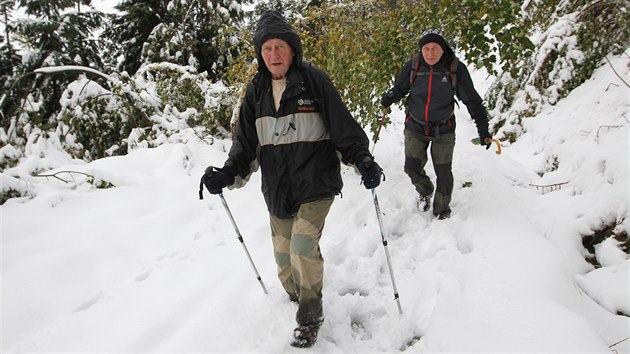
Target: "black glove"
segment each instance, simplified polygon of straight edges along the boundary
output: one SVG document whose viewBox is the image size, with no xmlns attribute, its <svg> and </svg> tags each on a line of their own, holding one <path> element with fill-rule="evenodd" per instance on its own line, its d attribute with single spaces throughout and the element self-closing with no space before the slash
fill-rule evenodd
<svg viewBox="0 0 630 354">
<path fill-rule="evenodd" d="M 379 165 L 375 162 L 369 157 L 367 157 L 358 165 L 358 169 L 362 176 L 362 180 L 364 184 L 367 189 L 371 189 L 376 187 L 381 183 L 382 170 Z"/>
<path fill-rule="evenodd" d="M 217 169 L 212 166 L 209 166 L 202 177 L 201 181 L 206 187 L 208 191 L 212 194 L 221 194 L 224 187 L 234 184 L 235 176 L 229 173 L 222 169 Z"/>
<path fill-rule="evenodd" d="M 489 150 L 492 144 L 492 138 L 489 132 L 487 132 L 487 131 L 481 134 L 479 139 L 480 141 L 480 146 L 485 147 L 486 150 Z"/>
<path fill-rule="evenodd" d="M 381 97 L 381 103 L 385 109 L 392 105 L 395 101 L 395 88 L 393 88 L 389 90 Z"/>
</svg>

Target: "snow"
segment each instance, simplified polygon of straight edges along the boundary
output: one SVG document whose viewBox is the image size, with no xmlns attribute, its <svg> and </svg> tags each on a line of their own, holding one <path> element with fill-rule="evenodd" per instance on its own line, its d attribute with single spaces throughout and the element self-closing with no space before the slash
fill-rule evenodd
<svg viewBox="0 0 630 354">
<path fill-rule="evenodd" d="M 46 74 L 62 72 L 71 71 L 75 71 L 86 72 L 94 74 L 102 77 L 110 81 L 114 81 L 110 76 L 92 68 L 88 67 L 67 65 L 68 66 L 53 66 L 38 68 L 33 71 L 36 73 L 42 73 Z"/>
<path fill-rule="evenodd" d="M 115 6 L 117 6 L 120 1 L 108 0 L 92 0 L 91 5 L 96 9 L 104 13 L 114 14 L 118 12 L 115 8 Z"/>
<path fill-rule="evenodd" d="M 26 169 L 33 172 L 38 164 L 57 167 L 47 173 L 77 171 L 114 184 L 115 188 L 95 189 L 82 174 L 59 174 L 72 183 L 20 174 L 35 190 L 34 198 L 13 198 L 0 207 L 2 222 L 2 353 L 42 352 L 197 352 L 459 352 L 476 353 L 499 352 L 630 353 L 630 321 L 628 300 L 628 258 L 610 240 L 597 247 L 604 267 L 596 269 L 585 261 L 580 235 L 591 233 L 605 220 L 619 220 L 618 229 L 628 231 L 628 90 L 607 65 L 595 71 L 594 77 L 555 105 L 541 107 L 539 115 L 526 121 L 524 135 L 498 155 L 468 143 L 476 131 L 464 108 L 458 112 L 458 140 L 453 168 L 455 179 L 451 218 L 443 221 L 415 210 L 415 192 L 403 170 L 403 113 L 397 109 L 390 115 L 394 123 L 383 129 L 374 153 L 387 178 L 377 190 L 403 314 L 398 313 L 372 198 L 353 168 L 343 166 L 344 191 L 332 206 L 320 245 L 325 259 L 324 290 L 324 323 L 314 349 L 302 350 L 289 347 L 297 306 L 289 301 L 276 276 L 266 208 L 260 190 L 260 172 L 242 189 L 226 190 L 224 196 L 269 294 L 264 295 L 219 198 L 206 192 L 204 201 L 198 199 L 199 179 L 207 165 L 222 165 L 232 142 L 214 138 L 212 146 L 193 138 L 152 148 L 137 148 L 126 155 L 82 163 L 52 152 L 56 144 L 38 145 Z M 610 61 L 626 81 L 630 80 L 627 58 L 617 57 Z M 479 91 L 484 91 L 489 82 L 481 72 L 474 72 Z M 558 190 L 533 187 L 566 182 Z"/>
</svg>

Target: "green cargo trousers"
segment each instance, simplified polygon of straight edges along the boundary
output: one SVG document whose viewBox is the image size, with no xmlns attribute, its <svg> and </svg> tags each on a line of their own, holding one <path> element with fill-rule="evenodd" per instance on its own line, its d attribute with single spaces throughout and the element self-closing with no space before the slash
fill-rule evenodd
<svg viewBox="0 0 630 354">
<path fill-rule="evenodd" d="M 431 180 L 427 175 L 424 168 L 428 161 L 427 151 L 430 146 L 430 152 L 433 165 L 436 176 L 436 182 L 435 195 L 433 201 L 433 214 L 437 216 L 441 213 L 450 210 L 449 206 L 451 199 L 454 184 L 454 180 L 452 172 L 452 161 L 455 142 L 455 133 L 443 134 L 437 138 L 429 137 L 404 129 L 405 155 L 405 159 L 404 170 L 409 177 L 417 192 L 422 196 L 429 196 L 433 194 L 434 190 L 434 186 Z"/>
<path fill-rule="evenodd" d="M 292 218 L 284 219 L 270 215 L 272 238 L 279 279 L 291 300 L 299 302 L 296 320 L 299 325 L 306 325 L 315 324 L 323 320 L 322 301 L 323 273 L 323 258 L 320 250 L 319 243 L 326 218 L 335 197 L 329 197 L 301 205 L 296 215 Z"/>
</svg>

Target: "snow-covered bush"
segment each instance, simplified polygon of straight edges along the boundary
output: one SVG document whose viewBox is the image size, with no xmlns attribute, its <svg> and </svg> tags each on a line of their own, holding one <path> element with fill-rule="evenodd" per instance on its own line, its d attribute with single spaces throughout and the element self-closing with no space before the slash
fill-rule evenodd
<svg viewBox="0 0 630 354">
<path fill-rule="evenodd" d="M 200 74 L 193 68 L 166 63 L 144 65 L 132 76 L 125 74 L 110 76 L 100 73 L 104 77 L 108 77 L 107 88 L 82 74 L 65 88 L 59 102 L 61 108 L 57 116 L 38 127 L 38 121 L 29 115 L 31 111 L 25 109 L 19 117 L 14 117 L 8 129 L 0 128 L 0 140 L 4 143 L 0 153 L 0 170 L 3 174 L 2 200 L 30 194 L 24 179 L 32 175 L 57 167 L 46 163 L 48 155 L 66 154 L 66 159 L 79 159 L 87 162 L 108 156 L 123 155 L 136 148 L 155 147 L 171 141 L 184 142 L 195 136 L 203 141 L 208 136 L 229 136 L 229 127 L 232 111 L 233 98 L 222 83 L 213 83 L 209 81 L 205 72 Z M 48 72 L 75 70 L 92 71 L 88 68 L 60 68 L 48 68 Z M 19 172 L 14 167 L 25 163 L 33 168 L 21 168 Z M 37 101 L 31 99 L 29 107 Z M 32 111 L 37 113 L 36 106 Z"/>
<path fill-rule="evenodd" d="M 151 63 L 164 61 L 168 61 L 172 63 L 178 63 L 184 65 L 190 65 L 197 66 L 198 60 L 192 55 L 192 51 L 195 41 L 191 33 L 174 28 L 168 24 L 163 23 L 156 26 L 147 40 L 144 44 L 142 50 L 142 57 L 145 63 Z"/>
<path fill-rule="evenodd" d="M 628 235 L 628 230 L 630 225 L 630 221 L 622 217 L 617 217 L 609 215 L 607 220 L 602 220 L 600 224 L 593 227 L 592 233 L 588 234 L 582 236 L 582 242 L 584 247 L 588 252 L 585 258 L 591 263 L 597 267 L 606 266 L 611 253 L 619 253 L 623 261 L 630 252 L 630 239 Z"/>
<path fill-rule="evenodd" d="M 536 44 L 535 56 L 525 57 L 514 63 L 519 72 L 514 75 L 507 70 L 498 78 L 489 91 L 488 95 L 493 127 L 500 138 L 514 142 L 523 132 L 523 119 L 537 115 L 544 104 L 554 105 L 562 98 L 589 78 L 597 67 L 606 64 L 605 58 L 608 53 L 617 54 L 624 51 L 630 38 L 630 16 L 628 16 L 627 2 L 615 0 L 598 0 L 593 2 L 584 0 L 572 1 L 551 0 L 526 2 L 523 10 L 531 22 L 534 34 L 532 40 Z M 550 14 L 549 7 L 555 7 L 555 11 Z"/>
<path fill-rule="evenodd" d="M 224 95 L 225 87 L 221 84 L 213 84 L 208 81 L 205 73 L 197 74 L 194 68 L 167 63 L 145 65 L 132 77 L 124 74 L 112 80 L 111 89 L 107 89 L 83 77 L 71 83 L 64 93 L 61 101 L 62 109 L 58 116 L 59 124 L 56 132 L 62 137 L 64 149 L 73 156 L 87 161 L 108 156 L 125 154 L 131 149 L 138 147 L 155 147 L 167 141 L 170 136 L 182 130 L 193 127 L 202 127 L 203 131 L 198 134 L 227 135 L 227 131 L 224 127 L 229 125 L 231 103 Z"/>
<path fill-rule="evenodd" d="M 159 117 L 154 117 L 163 129 L 167 127 L 172 131 L 181 130 L 185 126 L 171 124 L 175 121 L 182 119 L 186 126 L 193 127 L 199 126 L 205 128 L 211 135 L 226 135 L 230 122 L 232 101 L 228 98 L 224 85 L 220 83 L 213 84 L 208 80 L 206 72 L 198 73 L 193 67 L 177 65 L 166 63 L 148 65 L 139 70 L 139 79 L 153 88 L 158 96 L 160 104 L 163 108 L 163 114 Z"/>
<path fill-rule="evenodd" d="M 58 127 L 57 131 L 63 138 L 63 146 L 73 157 L 89 161 L 97 158 L 114 155 L 126 154 L 126 140 L 133 128 L 150 126 L 150 121 L 146 114 L 157 110 L 153 105 L 149 105 L 138 95 L 131 79 L 123 76 L 112 84 L 112 89 L 108 90 L 85 78 L 81 78 L 71 83 L 64 92 L 61 100 L 62 108 L 58 116 Z"/>
</svg>

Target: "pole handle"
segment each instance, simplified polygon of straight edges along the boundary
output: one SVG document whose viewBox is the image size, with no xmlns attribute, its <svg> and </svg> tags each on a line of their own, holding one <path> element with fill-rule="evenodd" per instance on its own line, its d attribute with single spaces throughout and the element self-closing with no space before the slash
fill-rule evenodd
<svg viewBox="0 0 630 354">
<path fill-rule="evenodd" d="M 496 154 L 499 155 L 502 153 L 500 141 L 498 139 L 490 138 L 485 138 L 484 141 L 484 143 L 490 143 L 494 142 L 496 144 L 497 148 Z M 482 143 L 481 142 L 480 138 L 476 137 L 478 138 L 471 139 L 471 143 L 472 143 L 475 145 L 479 145 Z"/>
<path fill-rule="evenodd" d="M 212 166 L 208 166 L 204 172 L 200 180 L 199 195 L 199 199 L 203 201 L 203 187 L 204 189 L 203 177 L 207 175 L 208 177 L 212 177 L 216 172 L 220 170 L 219 168 Z"/>
</svg>

